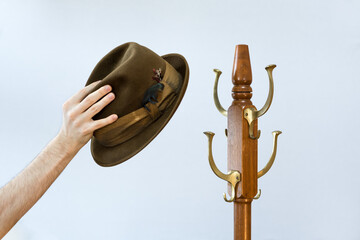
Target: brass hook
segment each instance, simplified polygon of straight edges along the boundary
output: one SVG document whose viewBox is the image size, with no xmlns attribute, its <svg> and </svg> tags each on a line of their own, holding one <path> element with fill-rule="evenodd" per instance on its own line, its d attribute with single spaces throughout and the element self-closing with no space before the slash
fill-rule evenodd
<svg viewBox="0 0 360 240">
<path fill-rule="evenodd" d="M 257 195 L 253 198 L 256 200 L 260 198 L 261 194 L 261 189 L 259 189 Z"/>
<path fill-rule="evenodd" d="M 235 186 L 231 184 L 231 195 L 230 199 L 227 199 L 226 194 L 227 193 L 223 193 L 223 197 L 226 202 L 233 202 L 235 199 L 236 194 L 235 187 Z"/>
<path fill-rule="evenodd" d="M 264 105 L 261 109 L 257 111 L 255 108 L 246 108 L 244 111 L 244 118 L 248 121 L 249 127 L 249 134 L 251 139 L 258 139 L 260 136 L 261 131 L 259 129 L 256 136 L 254 134 L 253 130 L 254 126 L 254 122 L 253 121 L 265 114 L 268 110 L 272 102 L 274 89 L 274 85 L 272 73 L 273 69 L 277 66 L 274 64 L 271 65 L 269 65 L 265 68 L 268 74 L 269 80 L 269 92 L 268 97 L 265 104 Z"/>
<path fill-rule="evenodd" d="M 216 74 L 214 88 L 213 92 L 213 96 L 215 104 L 215 105 L 219 112 L 226 117 L 227 116 L 227 112 L 222 106 L 220 103 L 218 96 L 218 90 L 217 92 L 218 86 L 218 84 L 219 78 L 222 73 L 221 71 L 217 69 L 213 69 L 213 70 L 215 73 Z"/>
<path fill-rule="evenodd" d="M 254 132 L 254 120 L 257 119 L 252 117 L 253 119 L 249 125 L 249 137 L 252 139 L 259 139 L 261 134 L 261 130 L 259 130 L 258 129 L 257 134 L 255 137 Z M 246 116 L 248 116 L 248 112 L 245 112 L 245 117 Z M 253 111 L 250 113 L 249 111 L 249 114 L 251 114 L 255 112 Z M 248 109 L 250 109 L 248 108 L 246 109 L 244 110 L 246 111 Z"/>
<path fill-rule="evenodd" d="M 240 172 L 233 170 L 229 171 L 228 174 L 225 174 L 220 171 L 217 167 L 214 161 L 212 153 L 212 141 L 215 134 L 212 132 L 204 132 L 204 133 L 208 138 L 208 146 L 209 150 L 208 154 L 209 162 L 211 168 L 215 175 L 231 184 L 232 193 L 230 199 L 227 199 L 226 194 L 226 193 L 223 194 L 224 200 L 227 202 L 232 202 L 235 200 L 236 194 L 236 187 L 237 183 L 241 181 L 241 176 Z"/>
<path fill-rule="evenodd" d="M 274 131 L 272 132 L 273 136 L 273 147 L 272 154 L 270 158 L 270 159 L 266 165 L 262 170 L 258 172 L 258 178 L 262 177 L 264 175 L 269 171 L 273 164 L 276 156 L 277 148 L 277 140 L 278 136 L 283 132 L 280 131 Z"/>
</svg>

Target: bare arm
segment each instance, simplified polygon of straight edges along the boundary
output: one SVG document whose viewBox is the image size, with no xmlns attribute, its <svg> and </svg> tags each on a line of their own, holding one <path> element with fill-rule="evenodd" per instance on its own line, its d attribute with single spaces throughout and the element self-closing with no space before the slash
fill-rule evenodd
<svg viewBox="0 0 360 240">
<path fill-rule="evenodd" d="M 93 83 L 80 91 L 66 102 L 63 106 L 63 124 L 59 133 L 45 148 L 21 173 L 0 189 L 0 239 L 6 234 L 27 211 L 37 202 L 77 153 L 91 138 L 95 130 L 113 122 L 118 118 L 115 114 L 96 121 L 91 118 L 114 99 L 114 94 L 110 93 L 111 87 L 105 86 L 90 94 L 88 93 L 96 83 Z"/>
</svg>

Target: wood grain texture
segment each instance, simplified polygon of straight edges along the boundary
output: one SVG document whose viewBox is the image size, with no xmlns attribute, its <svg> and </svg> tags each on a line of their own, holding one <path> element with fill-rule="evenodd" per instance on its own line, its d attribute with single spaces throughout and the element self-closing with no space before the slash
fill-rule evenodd
<svg viewBox="0 0 360 240">
<path fill-rule="evenodd" d="M 234 239 L 237 240 L 250 240 L 251 238 L 251 204 L 252 200 L 247 199 L 243 199 L 239 202 L 234 202 Z"/>
<path fill-rule="evenodd" d="M 237 193 L 234 205 L 234 240 L 251 240 L 251 203 L 254 197 L 257 193 L 257 148 L 258 150 L 257 140 L 249 138 L 249 127 L 247 122 L 242 115 L 245 108 L 251 107 L 255 108 L 250 100 L 252 96 L 252 90 L 250 85 L 252 82 L 252 76 L 248 45 L 237 45 L 235 51 L 232 81 L 234 85 L 232 92 L 233 101 L 228 110 L 228 170 L 238 170 L 241 174 L 241 181 L 237 187 Z M 257 119 L 254 126 L 254 132 L 257 132 Z M 229 189 L 229 195 L 231 192 L 229 187 Z"/>
</svg>

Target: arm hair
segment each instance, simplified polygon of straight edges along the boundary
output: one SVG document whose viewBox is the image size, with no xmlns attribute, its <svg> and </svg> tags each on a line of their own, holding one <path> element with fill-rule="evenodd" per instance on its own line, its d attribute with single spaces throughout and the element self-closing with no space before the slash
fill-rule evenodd
<svg viewBox="0 0 360 240">
<path fill-rule="evenodd" d="M 77 152 L 66 152 L 63 144 L 59 138 L 55 137 L 35 159 L 18 175 L 0 189 L 0 239 L 4 237 L 7 233 L 21 218 L 42 196 L 60 174 L 75 155 Z"/>
</svg>

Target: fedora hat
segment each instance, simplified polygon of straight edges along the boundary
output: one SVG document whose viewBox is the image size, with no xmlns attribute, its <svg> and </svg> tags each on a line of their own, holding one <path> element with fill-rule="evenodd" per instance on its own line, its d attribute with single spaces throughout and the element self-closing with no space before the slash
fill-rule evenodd
<svg viewBox="0 0 360 240">
<path fill-rule="evenodd" d="M 179 54 L 168 54 L 161 57 L 149 49 L 136 43 L 130 42 L 118 46 L 101 59 L 92 72 L 86 84 L 86 86 L 96 81 L 101 80 L 92 91 L 94 91 L 105 85 L 111 85 L 116 98 L 93 118 L 95 120 L 104 118 L 114 113 L 118 115 L 118 119 L 113 123 L 95 131 L 91 140 L 91 153 L 96 163 L 102 166 L 113 166 L 122 163 L 139 152 L 149 144 L 159 133 L 165 126 L 171 118 L 179 105 L 184 95 L 188 83 L 189 73 L 189 68 L 186 59 Z"/>
</svg>

